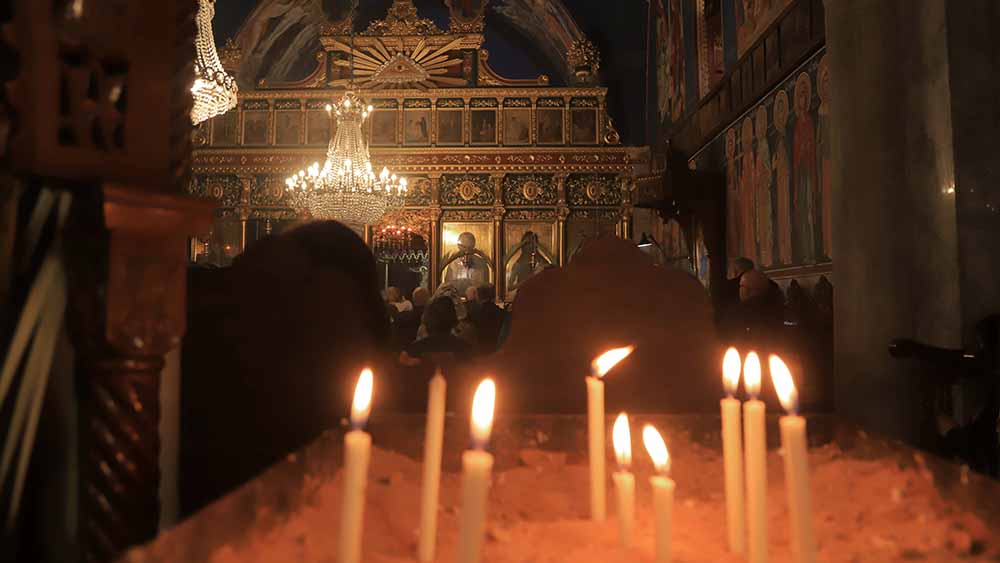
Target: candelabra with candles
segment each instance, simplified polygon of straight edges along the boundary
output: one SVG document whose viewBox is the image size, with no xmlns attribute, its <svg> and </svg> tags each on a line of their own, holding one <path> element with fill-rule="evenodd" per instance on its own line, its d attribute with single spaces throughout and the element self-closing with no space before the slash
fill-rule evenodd
<svg viewBox="0 0 1000 563">
<path fill-rule="evenodd" d="M 422 264 L 427 258 L 427 249 L 421 237 L 413 232 L 413 228 L 394 225 L 386 225 L 374 233 L 373 250 L 376 257 L 379 261 L 406 264 Z"/>
<path fill-rule="evenodd" d="M 373 225 L 389 210 L 401 207 L 407 190 L 407 180 L 396 176 L 384 167 L 377 176 L 370 160 L 369 149 L 362 132 L 362 125 L 373 109 L 371 105 L 365 106 L 355 94 L 348 91 L 337 105 L 327 105 L 327 111 L 336 117 L 337 123 L 336 135 L 329 143 L 326 160 L 321 168 L 318 162 L 286 179 L 286 185 L 293 206 L 305 212 L 314 219 L 334 219 L 347 223 Z"/>
</svg>

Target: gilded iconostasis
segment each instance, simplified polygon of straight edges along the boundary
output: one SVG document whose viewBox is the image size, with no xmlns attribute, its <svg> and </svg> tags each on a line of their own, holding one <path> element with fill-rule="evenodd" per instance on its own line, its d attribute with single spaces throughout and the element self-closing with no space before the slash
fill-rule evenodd
<svg viewBox="0 0 1000 563">
<path fill-rule="evenodd" d="M 387 166 L 410 183 L 403 207 L 384 216 L 377 225 L 350 225 L 375 247 L 377 257 L 396 227 L 410 228 L 427 246 L 420 283 L 435 289 L 446 283 L 459 289 L 492 283 L 501 297 L 512 299 L 518 286 L 545 268 L 562 266 L 587 239 L 609 233 L 630 237 L 637 177 L 652 177 L 650 149 L 643 145 L 642 116 L 611 110 L 622 106 L 622 97 L 603 84 L 602 53 L 562 2 L 535 1 L 553 17 L 538 21 L 515 8 L 521 2 L 498 2 L 490 7 L 476 2 L 414 2 L 397 0 L 383 5 L 379 14 L 367 3 L 329 2 L 321 13 L 290 12 L 278 2 L 259 2 L 226 47 L 220 48 L 222 61 L 243 83 L 237 108 L 199 127 L 191 192 L 216 199 L 219 205 L 213 230 L 192 241 L 191 260 L 204 266 L 226 266 L 253 241 L 310 218 L 286 194 L 285 177 L 321 158 L 337 130 L 326 106 L 351 89 L 372 107 L 362 127 L 376 167 Z M 277 23 L 301 44 L 314 46 L 310 65 L 268 41 L 265 26 Z M 407 284 L 399 267 L 385 257 L 384 284 Z M 535 42 L 529 51 L 518 45 L 526 36 Z M 623 141 L 619 114 L 632 138 Z M 270 62 L 260 60 L 261 51 L 270 53 Z M 305 13 L 322 23 L 306 23 Z"/>
</svg>

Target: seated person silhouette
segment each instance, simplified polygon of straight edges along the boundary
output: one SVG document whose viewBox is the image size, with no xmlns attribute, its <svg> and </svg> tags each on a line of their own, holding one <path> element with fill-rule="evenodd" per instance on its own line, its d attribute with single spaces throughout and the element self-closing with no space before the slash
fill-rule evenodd
<svg viewBox="0 0 1000 563">
<path fill-rule="evenodd" d="M 427 336 L 416 341 L 407 347 L 401 352 L 399 360 L 402 365 L 412 367 L 427 363 L 442 368 L 469 357 L 467 344 L 452 333 L 458 322 L 454 301 L 449 297 L 445 296 L 436 298 L 426 309 L 424 313 L 424 322 L 427 332 Z"/>
<path fill-rule="evenodd" d="M 189 331 L 183 345 L 180 482 L 182 510 L 187 515 L 238 486 L 336 425 L 349 410 L 354 385 L 361 369 L 371 365 L 379 374 L 379 350 L 388 344 L 388 324 L 378 290 L 375 260 L 363 241 L 348 227 L 332 221 L 313 222 L 254 243 L 230 268 L 191 272 Z"/>
</svg>

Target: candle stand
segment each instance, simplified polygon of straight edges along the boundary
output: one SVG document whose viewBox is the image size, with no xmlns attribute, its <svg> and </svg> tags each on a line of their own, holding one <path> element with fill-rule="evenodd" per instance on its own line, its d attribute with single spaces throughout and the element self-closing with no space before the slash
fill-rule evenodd
<svg viewBox="0 0 1000 563">
<path fill-rule="evenodd" d="M 1000 555 L 1000 485 L 967 469 L 896 443 L 872 436 L 831 416 L 807 417 L 818 561 L 883 561 L 912 558 L 938 561 L 992 559 Z M 647 456 L 635 456 L 637 510 L 635 546 L 621 548 L 613 502 L 609 503 L 608 522 L 592 522 L 589 516 L 587 422 L 585 415 L 501 416 L 495 421 L 489 449 L 495 457 L 483 562 L 523 561 L 526 554 L 562 553 L 572 561 L 654 561 L 652 495 L 647 483 L 654 470 Z M 280 556 L 285 561 L 328 561 L 335 546 L 338 490 L 344 429 L 331 430 L 308 446 L 151 542 L 128 553 L 122 560 L 135 563 L 261 561 Z M 728 553 L 719 415 L 631 415 L 634 428 L 650 423 L 660 430 L 670 451 L 672 477 L 677 483 L 673 530 L 673 550 L 676 561 L 744 561 L 742 556 Z M 424 416 L 374 414 L 368 426 L 373 446 L 364 538 L 366 561 L 416 561 Z M 447 415 L 444 433 L 438 561 L 453 561 L 456 545 L 462 452 L 469 447 L 468 417 Z M 777 415 L 767 416 L 770 561 L 790 561 L 790 539 Z M 607 450 L 609 467 L 613 467 L 613 451 Z M 613 420 L 607 417 L 608 444 Z"/>
</svg>

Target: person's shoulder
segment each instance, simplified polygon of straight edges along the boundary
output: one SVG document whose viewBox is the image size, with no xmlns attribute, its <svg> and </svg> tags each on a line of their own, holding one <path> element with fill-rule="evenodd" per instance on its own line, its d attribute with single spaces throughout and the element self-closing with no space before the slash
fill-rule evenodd
<svg viewBox="0 0 1000 563">
<path fill-rule="evenodd" d="M 434 336 L 428 336 L 419 339 L 406 346 L 405 351 L 412 356 L 416 356 L 421 355 L 431 350 L 434 345 Z"/>
</svg>

